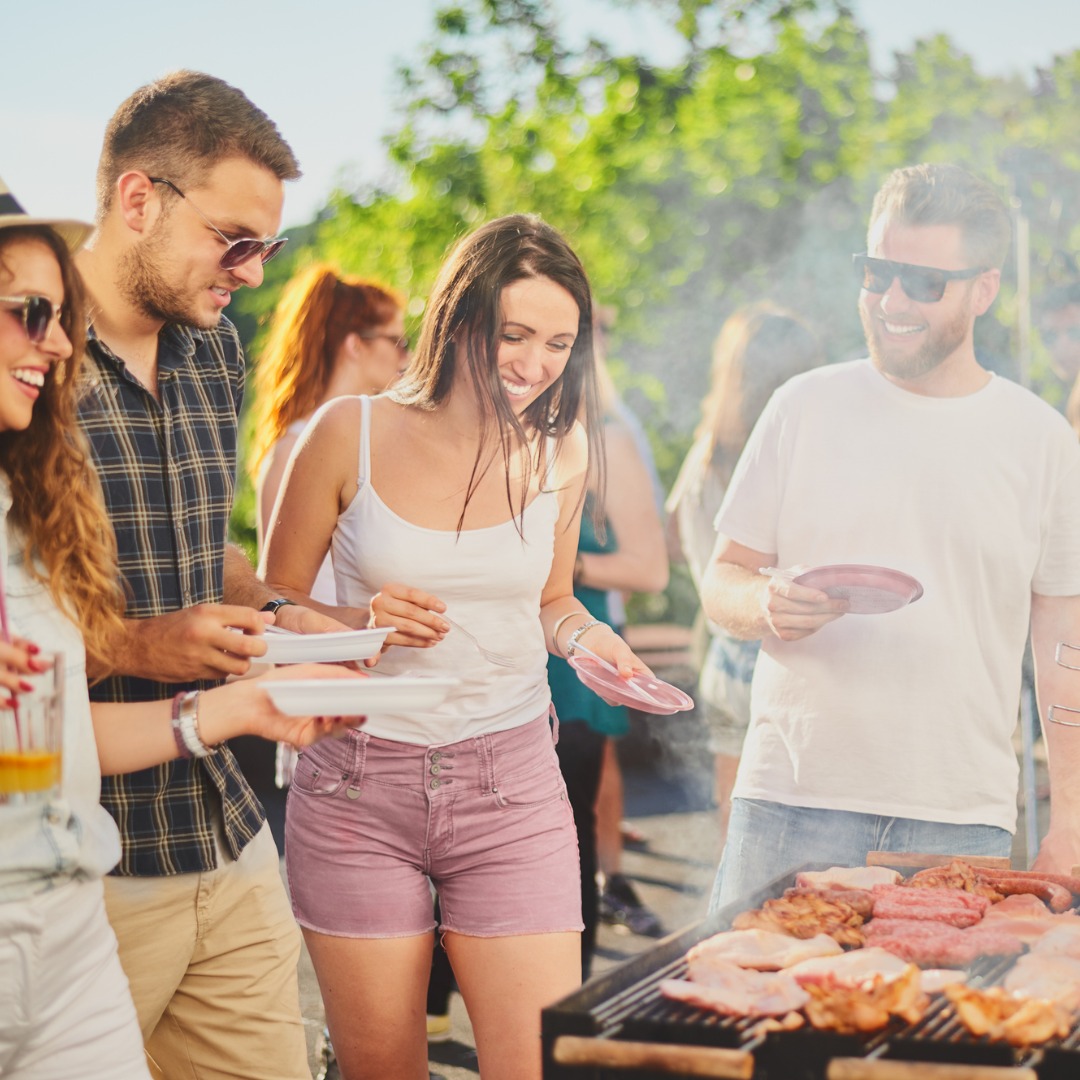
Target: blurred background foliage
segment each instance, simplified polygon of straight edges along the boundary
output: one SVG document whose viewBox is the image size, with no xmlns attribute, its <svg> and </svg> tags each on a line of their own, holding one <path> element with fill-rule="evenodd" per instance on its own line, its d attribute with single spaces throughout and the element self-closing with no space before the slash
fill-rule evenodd
<svg viewBox="0 0 1080 1080">
<path fill-rule="evenodd" d="M 742 303 L 768 298 L 795 310 L 817 329 L 831 360 L 847 359 L 863 351 L 849 254 L 862 250 L 871 196 L 889 169 L 924 160 L 956 162 L 992 180 L 1029 218 L 1034 291 L 1075 270 L 1070 257 L 1080 241 L 1080 52 L 1064 55 L 1025 78 L 985 77 L 945 36 L 919 41 L 886 71 L 873 70 L 864 32 L 848 5 L 834 0 L 587 0 L 594 5 L 651 6 L 677 29 L 685 48 L 677 63 L 660 68 L 643 55 L 619 55 L 602 39 L 569 44 L 545 0 L 459 0 L 438 10 L 422 54 L 399 72 L 401 110 L 387 143 L 395 179 L 335 193 L 309 226 L 293 231 L 286 253 L 270 264 L 263 288 L 238 292 L 233 307 L 251 357 L 258 356 L 259 334 L 286 279 L 309 260 L 330 258 L 345 270 L 379 278 L 407 293 L 412 331 L 422 316 L 426 294 L 449 244 L 484 220 L 516 210 L 538 213 L 565 233 L 587 266 L 597 299 L 618 309 L 610 356 L 617 385 L 648 430 L 662 479 L 669 485 L 687 448 L 707 383 L 710 345 L 725 318 Z M 1010 265 L 996 309 L 980 322 L 977 344 L 984 364 L 1004 374 L 1016 375 L 1016 274 Z M 668 595 L 638 614 L 689 621 L 695 604 L 686 579 L 677 574 Z M 253 504 L 245 477 L 234 517 L 234 535 L 251 547 Z"/>
</svg>

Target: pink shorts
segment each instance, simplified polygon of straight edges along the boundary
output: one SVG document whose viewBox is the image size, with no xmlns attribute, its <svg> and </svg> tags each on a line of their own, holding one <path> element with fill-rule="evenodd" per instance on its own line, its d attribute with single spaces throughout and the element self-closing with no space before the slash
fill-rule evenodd
<svg viewBox="0 0 1080 1080">
<path fill-rule="evenodd" d="M 546 715 L 524 726 L 447 745 L 427 747 L 371 737 L 360 730 L 306 749 L 299 757 L 287 802 L 286 863 L 294 914 L 301 926 L 328 935 L 364 938 L 408 936 L 430 932 L 435 925 L 429 879 L 438 891 L 442 913 L 441 929 L 481 937 L 581 931 L 580 880 L 575 827 Z"/>
</svg>

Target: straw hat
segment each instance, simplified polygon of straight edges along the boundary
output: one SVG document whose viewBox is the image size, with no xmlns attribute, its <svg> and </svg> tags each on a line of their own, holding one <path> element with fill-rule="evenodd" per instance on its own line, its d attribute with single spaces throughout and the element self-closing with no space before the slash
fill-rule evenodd
<svg viewBox="0 0 1080 1080">
<path fill-rule="evenodd" d="M 65 220 L 29 216 L 10 191 L 5 182 L 0 177 L 0 229 L 19 226 L 49 226 L 61 237 L 72 253 L 80 249 L 92 233 L 94 228 L 91 224 L 74 220 Z"/>
</svg>

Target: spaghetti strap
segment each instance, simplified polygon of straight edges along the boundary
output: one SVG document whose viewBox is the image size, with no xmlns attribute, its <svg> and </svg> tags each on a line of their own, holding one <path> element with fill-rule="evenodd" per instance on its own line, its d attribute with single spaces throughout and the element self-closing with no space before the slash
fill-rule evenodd
<svg viewBox="0 0 1080 1080">
<path fill-rule="evenodd" d="M 358 489 L 362 489 L 370 478 L 371 464 L 370 441 L 371 419 L 371 398 L 367 395 L 359 395 L 361 407 L 361 428 L 359 444 L 358 482 Z"/>
</svg>

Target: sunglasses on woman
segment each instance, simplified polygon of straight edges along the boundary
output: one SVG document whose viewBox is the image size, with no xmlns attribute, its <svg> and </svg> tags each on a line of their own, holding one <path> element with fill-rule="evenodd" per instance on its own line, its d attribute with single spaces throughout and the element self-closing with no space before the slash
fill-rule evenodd
<svg viewBox="0 0 1080 1080">
<path fill-rule="evenodd" d="M 875 294 L 885 294 L 897 277 L 904 292 L 912 300 L 918 302 L 936 302 L 941 300 L 950 281 L 971 279 L 985 272 L 987 268 L 979 267 L 963 270 L 947 270 L 870 257 L 865 253 L 852 255 L 852 259 L 862 289 Z"/>
<path fill-rule="evenodd" d="M 51 300 L 42 295 L 25 295 L 23 296 L 0 296 L 0 303 L 14 305 L 21 308 L 21 319 L 29 341 L 34 344 L 41 344 L 46 338 L 53 320 L 60 318 L 63 310 L 62 306 L 54 306 Z"/>
<path fill-rule="evenodd" d="M 225 242 L 226 248 L 218 262 L 222 269 L 231 270 L 257 256 L 264 265 L 280 252 L 287 241 L 288 237 L 279 237 L 268 240 L 261 240 L 247 237 L 231 239 L 224 233 L 173 183 L 166 179 L 158 177 L 148 177 L 151 183 L 166 185 L 188 204 L 217 235 Z"/>
</svg>

